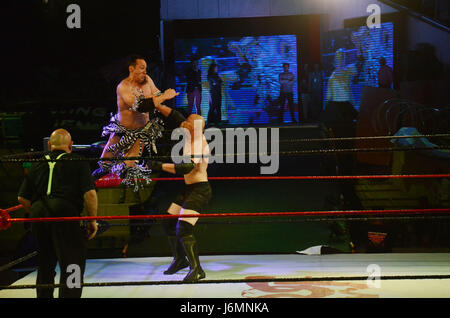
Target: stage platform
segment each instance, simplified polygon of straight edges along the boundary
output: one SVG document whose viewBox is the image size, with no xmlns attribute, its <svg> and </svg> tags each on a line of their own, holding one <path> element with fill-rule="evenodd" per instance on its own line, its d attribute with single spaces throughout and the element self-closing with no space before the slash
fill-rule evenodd
<svg viewBox="0 0 450 318">
<path fill-rule="evenodd" d="M 349 254 L 315 255 L 286 254 L 280 255 L 217 255 L 201 256 L 201 261 L 208 280 L 235 280 L 260 278 L 269 280 L 264 282 L 212 283 L 184 284 L 171 284 L 144 286 L 84 287 L 82 298 L 298 298 L 450 298 L 450 253 L 398 253 L 396 254 Z M 177 274 L 169 276 L 162 274 L 172 260 L 168 257 L 147 257 L 149 258 L 88 259 L 85 276 L 85 283 L 138 281 L 154 282 L 161 281 L 181 281 L 188 271 L 183 269 Z M 377 287 L 375 281 L 360 280 L 316 281 L 305 282 L 295 281 L 270 282 L 270 278 L 343 277 L 369 276 L 371 269 L 367 267 L 374 264 L 380 267 L 381 277 L 414 275 L 417 279 L 380 280 Z M 35 298 L 35 290 L 25 289 L 23 290 L 0 290 L 0 298 Z M 36 270 L 17 281 L 13 285 L 35 284 Z M 429 275 L 448 277 L 430 279 Z M 56 282 L 60 279 L 57 273 Z M 425 276 L 420 279 L 416 276 Z"/>
</svg>

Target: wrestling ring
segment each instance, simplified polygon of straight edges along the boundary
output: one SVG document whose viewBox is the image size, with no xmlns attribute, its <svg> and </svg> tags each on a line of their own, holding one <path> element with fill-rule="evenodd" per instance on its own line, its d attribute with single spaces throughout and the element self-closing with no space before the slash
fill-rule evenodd
<svg viewBox="0 0 450 318">
<path fill-rule="evenodd" d="M 378 253 L 368 254 L 333 252 L 325 253 L 323 249 L 309 249 L 288 254 L 267 254 L 245 255 L 229 251 L 231 255 L 200 255 L 202 266 L 206 273 L 206 278 L 196 282 L 183 282 L 187 269 L 171 276 L 163 275 L 163 271 L 170 263 L 172 257 L 156 257 L 87 259 L 82 297 L 87 298 L 323 298 L 374 298 L 419 297 L 450 298 L 450 253 Z M 270 218 L 277 217 L 276 222 L 357 221 L 390 220 L 433 220 L 448 219 L 450 215 L 450 207 L 434 208 L 366 209 L 343 210 L 265 211 L 239 212 L 215 211 L 197 215 L 184 214 L 183 218 L 196 217 L 202 220 L 215 219 L 236 220 L 242 218 L 248 223 L 271 222 Z M 434 174 L 408 174 L 267 176 L 240 176 L 230 177 L 210 176 L 209 180 L 217 182 L 310 182 L 321 181 L 340 182 L 364 180 L 421 180 L 450 179 L 450 173 Z M 110 215 L 46 218 L 26 218 L 14 217 L 14 212 L 23 208 L 21 204 L 0 210 L 0 228 L 5 231 L 19 224 L 35 222 L 76 222 L 92 220 L 107 222 L 126 220 L 155 222 L 180 216 L 167 214 L 163 215 L 146 214 L 138 215 Z M 60 284 L 36 285 L 36 270 L 9 285 L 0 286 L 0 298 L 34 298 L 36 287 L 57 289 Z M 424 151 L 449 150 L 448 146 L 442 147 L 388 148 L 363 148 L 300 150 L 280 152 L 280 156 L 296 156 L 316 154 L 334 155 L 343 153 L 401 151 Z M 98 189 L 119 187 L 122 181 L 116 177 L 98 179 L 96 185 Z M 16 163 L 44 161 L 25 155 L 0 157 L 2 162 Z M 382 136 L 371 139 L 420 138 L 434 137 L 449 138 L 448 133 L 438 135 Z M 38 252 L 34 252 L 0 267 L 1 272 L 35 256 Z M 356 138 L 305 139 L 301 142 L 317 141 L 321 142 L 354 141 Z M 177 182 L 184 178 L 157 178 L 151 180 L 162 182 Z M 132 226 L 128 223 L 109 226 Z M 372 271 L 374 265 L 380 272 Z M 110 160 L 125 160 L 122 158 L 113 158 Z M 100 158 L 85 158 L 96 161 Z M 57 270 L 56 282 L 60 278 Z M 270 232 L 265 239 L 270 240 Z M 376 232 L 372 239 L 377 240 Z"/>
</svg>

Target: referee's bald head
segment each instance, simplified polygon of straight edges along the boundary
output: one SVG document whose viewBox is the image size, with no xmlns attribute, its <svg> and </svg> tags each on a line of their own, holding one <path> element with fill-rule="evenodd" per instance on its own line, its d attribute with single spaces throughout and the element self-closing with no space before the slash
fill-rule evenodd
<svg viewBox="0 0 450 318">
<path fill-rule="evenodd" d="M 63 129 L 56 129 L 50 136 L 50 138 L 48 144 L 49 148 L 51 151 L 56 150 L 62 150 L 68 153 L 72 152 L 72 148 L 73 142 L 70 134 L 67 130 Z"/>
</svg>

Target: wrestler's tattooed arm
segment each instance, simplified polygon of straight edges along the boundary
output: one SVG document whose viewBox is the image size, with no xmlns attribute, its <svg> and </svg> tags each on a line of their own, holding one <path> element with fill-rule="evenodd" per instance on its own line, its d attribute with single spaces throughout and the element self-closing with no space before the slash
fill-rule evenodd
<svg viewBox="0 0 450 318">
<path fill-rule="evenodd" d="M 124 105 L 123 107 L 128 109 L 132 107 L 135 102 L 136 98 L 131 87 L 122 83 L 117 88 L 117 94 L 118 98 L 122 100 L 123 103 L 118 103 Z"/>
<path fill-rule="evenodd" d="M 179 95 L 180 94 L 173 89 L 166 89 L 162 95 L 159 91 L 154 94 L 153 95 L 152 97 L 155 104 L 155 106 L 163 106 L 165 105 L 160 105 L 165 101 L 171 99 Z"/>
</svg>

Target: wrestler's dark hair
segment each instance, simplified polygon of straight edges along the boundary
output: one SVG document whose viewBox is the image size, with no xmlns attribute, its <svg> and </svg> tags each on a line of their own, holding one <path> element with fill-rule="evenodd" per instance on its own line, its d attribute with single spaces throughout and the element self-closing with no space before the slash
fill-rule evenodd
<svg viewBox="0 0 450 318">
<path fill-rule="evenodd" d="M 137 63 L 137 60 L 140 59 L 145 60 L 145 58 L 140 55 L 137 54 L 133 54 L 129 56 L 127 62 L 127 67 L 131 66 L 135 67 Z"/>
</svg>

